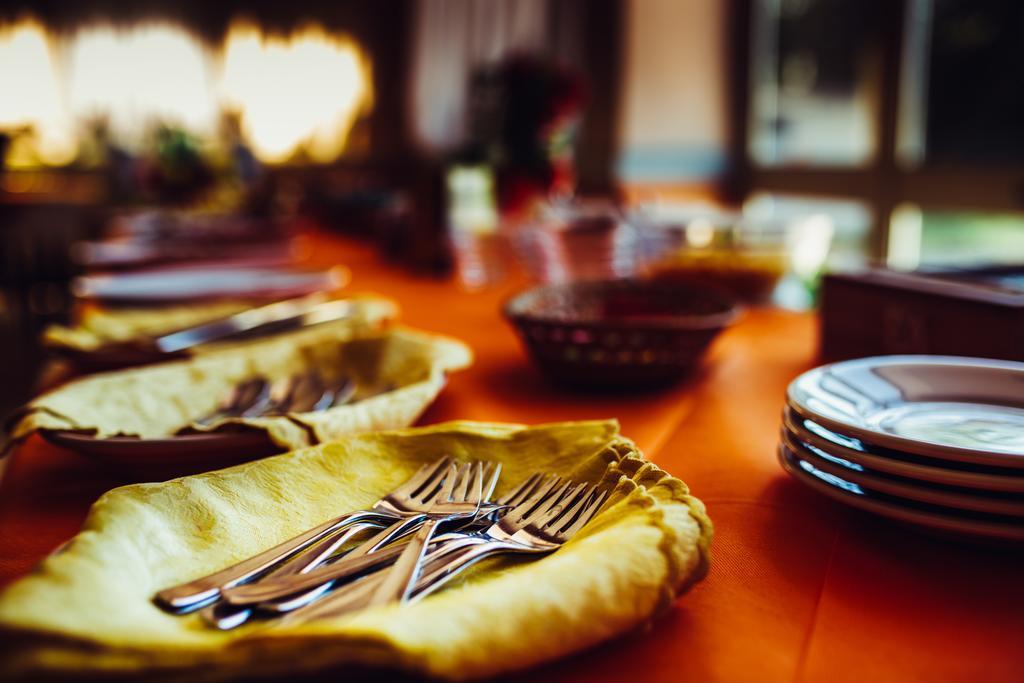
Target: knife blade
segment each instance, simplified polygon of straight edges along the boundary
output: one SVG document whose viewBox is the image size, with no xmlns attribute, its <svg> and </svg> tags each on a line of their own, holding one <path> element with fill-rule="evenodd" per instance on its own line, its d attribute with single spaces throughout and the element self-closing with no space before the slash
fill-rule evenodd
<svg viewBox="0 0 1024 683">
<path fill-rule="evenodd" d="M 154 338 L 151 343 L 162 353 L 176 353 L 199 345 L 240 336 L 256 336 L 339 320 L 351 315 L 354 307 L 351 301 L 344 300 L 326 301 L 326 294 L 317 294 L 309 296 L 287 300 L 252 309 L 221 319 Z"/>
</svg>

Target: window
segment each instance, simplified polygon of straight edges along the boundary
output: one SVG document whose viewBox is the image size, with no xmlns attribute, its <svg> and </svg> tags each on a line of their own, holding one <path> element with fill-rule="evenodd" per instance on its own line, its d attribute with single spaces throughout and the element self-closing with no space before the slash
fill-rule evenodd
<svg viewBox="0 0 1024 683">
<path fill-rule="evenodd" d="M 974 264 L 1024 259 L 1024 136 L 1018 131 L 1024 118 L 1024 68 L 1019 49 L 1024 39 L 1024 2 L 1002 0 L 736 0 L 736 36 L 740 65 L 736 101 L 745 103 L 745 125 L 738 126 L 736 190 L 740 196 L 792 196 L 840 199 L 865 207 L 870 225 L 858 243 L 866 256 L 898 266 Z"/>
</svg>

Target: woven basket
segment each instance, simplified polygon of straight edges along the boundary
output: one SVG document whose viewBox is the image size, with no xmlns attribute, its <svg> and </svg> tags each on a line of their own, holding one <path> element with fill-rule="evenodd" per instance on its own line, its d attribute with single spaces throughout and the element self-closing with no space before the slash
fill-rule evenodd
<svg viewBox="0 0 1024 683">
<path fill-rule="evenodd" d="M 544 374 L 555 382 L 588 389 L 656 388 L 679 380 L 698 365 L 711 341 L 737 317 L 738 310 L 734 302 L 716 291 L 685 283 L 618 280 L 542 286 L 521 293 L 505 303 L 504 314 L 515 327 L 525 347 Z"/>
</svg>

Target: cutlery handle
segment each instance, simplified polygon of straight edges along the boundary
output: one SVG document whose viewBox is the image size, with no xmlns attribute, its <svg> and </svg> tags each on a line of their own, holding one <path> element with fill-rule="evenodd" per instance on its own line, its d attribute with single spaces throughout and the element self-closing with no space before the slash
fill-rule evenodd
<svg viewBox="0 0 1024 683">
<path fill-rule="evenodd" d="M 314 569 L 325 561 L 340 547 L 353 537 L 368 529 L 379 528 L 380 524 L 374 521 L 353 524 L 335 535 L 332 539 L 310 549 L 296 554 L 289 560 L 279 565 L 263 576 L 268 577 L 276 577 L 301 574 Z M 221 630 L 229 630 L 244 624 L 253 614 L 253 609 L 249 607 L 241 607 L 222 601 L 201 608 L 199 613 L 205 622 Z"/>
<path fill-rule="evenodd" d="M 401 602 L 407 599 L 419 576 L 425 552 L 441 520 L 437 519 L 427 520 L 414 537 L 407 545 L 392 567 L 387 570 L 383 579 L 370 598 L 370 606 L 375 606 L 397 601 Z"/>
<path fill-rule="evenodd" d="M 222 602 L 217 602 L 208 605 L 199 610 L 199 615 L 204 622 L 220 630 L 230 630 L 244 624 L 253 615 L 253 609 L 238 607 Z"/>
<path fill-rule="evenodd" d="M 381 546 L 414 532 L 428 520 L 428 516 L 421 514 L 398 521 L 351 551 L 338 562 L 317 572 L 308 572 L 313 579 L 300 581 L 293 578 L 289 583 L 286 578 L 278 583 L 272 583 L 274 574 L 257 584 L 251 584 L 227 591 L 224 596 L 225 600 L 239 606 L 250 605 L 257 601 L 263 610 L 281 613 L 290 612 L 308 605 L 333 588 L 338 582 L 377 567 L 380 563 L 390 563 L 406 549 L 408 541 L 378 552 Z M 370 556 L 377 559 L 368 564 L 365 558 Z M 458 534 L 455 538 L 462 539 L 464 535 Z M 439 518 L 438 523 L 449 520 Z"/>
<path fill-rule="evenodd" d="M 417 514 L 410 517 L 400 519 L 395 522 L 352 550 L 340 563 L 356 559 L 375 552 L 384 545 L 418 530 L 429 517 L 424 514 Z"/>
<path fill-rule="evenodd" d="M 380 571 L 339 588 L 317 601 L 297 608 L 283 616 L 280 624 L 295 624 L 322 618 L 335 617 L 380 603 L 373 601 L 389 577 L 390 571 Z M 446 542 L 423 558 L 424 566 L 429 567 L 439 562 L 443 563 L 441 569 L 416 578 L 413 591 L 430 587 L 428 593 L 436 589 L 429 583 L 438 580 L 436 576 L 446 571 L 442 584 L 484 557 L 502 551 L 498 544 L 475 535 Z M 473 546 L 482 546 L 488 552 L 479 552 L 456 567 L 457 562 L 470 550 L 477 549 Z M 446 559 L 461 550 L 467 551 L 450 560 Z M 413 594 L 412 600 L 422 596 Z"/>
<path fill-rule="evenodd" d="M 404 545 L 397 545 L 352 558 L 347 555 L 336 563 L 301 574 L 276 577 L 271 577 L 257 583 L 227 587 L 222 591 L 221 596 L 227 602 L 240 606 L 261 603 L 268 603 L 318 588 L 327 582 L 334 582 L 360 574 L 381 564 L 386 564 L 399 556 L 404 549 Z M 274 605 L 267 605 L 267 609 L 274 609 Z"/>
<path fill-rule="evenodd" d="M 426 515 L 418 515 L 393 524 L 333 564 L 301 573 L 276 575 L 276 571 L 258 583 L 224 589 L 221 597 L 228 603 L 242 607 L 258 604 L 263 609 L 275 612 L 289 612 L 303 607 L 325 593 L 337 583 L 385 564 L 391 564 L 406 548 L 406 544 L 398 543 L 382 550 L 376 550 L 384 543 L 412 530 L 423 521 Z M 441 535 L 437 540 L 462 540 L 465 535 Z M 437 555 L 435 551 L 427 556 L 428 560 Z"/>
<path fill-rule="evenodd" d="M 217 599 L 223 590 L 250 580 L 263 572 L 336 531 L 369 518 L 380 518 L 380 513 L 369 511 L 361 511 L 344 515 L 327 521 L 320 525 L 241 562 L 209 575 L 158 592 L 154 598 L 158 606 L 173 612 L 191 611 Z"/>
<path fill-rule="evenodd" d="M 292 558 L 268 572 L 263 578 L 278 577 L 307 573 L 320 566 L 325 562 L 340 548 L 355 537 L 370 529 L 379 529 L 382 525 L 375 521 L 352 524 L 321 544 L 296 554 Z"/>
<path fill-rule="evenodd" d="M 326 297 L 325 293 L 319 292 L 312 295 L 285 300 L 254 308 L 223 318 L 162 335 L 153 339 L 153 343 L 161 352 L 168 353 L 184 350 L 199 345 L 245 333 L 257 331 L 273 332 L 282 327 L 289 327 L 301 324 L 304 316 L 324 304 Z M 350 304 L 335 314 L 349 315 L 351 308 Z"/>
<path fill-rule="evenodd" d="M 467 548 L 453 557 L 439 559 L 440 564 L 424 574 L 420 577 L 411 593 L 410 599 L 417 600 L 427 596 L 442 587 L 458 575 L 482 560 L 497 554 L 527 552 L 543 552 L 530 549 L 519 544 L 513 545 L 498 541 L 481 543 Z"/>
<path fill-rule="evenodd" d="M 332 617 L 363 609 L 367 607 L 374 592 L 379 584 L 379 574 L 373 574 L 354 583 L 346 585 L 339 591 L 333 593 L 324 599 L 283 615 L 278 622 L 283 625 L 294 625 L 316 619 Z"/>
</svg>

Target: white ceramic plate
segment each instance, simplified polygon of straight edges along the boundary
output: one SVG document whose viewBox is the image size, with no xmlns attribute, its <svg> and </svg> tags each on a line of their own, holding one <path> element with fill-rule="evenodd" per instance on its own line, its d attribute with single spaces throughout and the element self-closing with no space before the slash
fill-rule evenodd
<svg viewBox="0 0 1024 683">
<path fill-rule="evenodd" d="M 1024 363 L 972 358 L 935 356 L 884 356 L 843 362 L 820 367 L 803 374 L 791 383 L 787 391 L 788 402 L 796 412 L 835 432 L 867 441 L 875 445 L 929 458 L 1024 469 Z"/>
<path fill-rule="evenodd" d="M 914 501 L 947 507 L 953 510 L 969 510 L 1001 515 L 1019 516 L 1024 525 L 1024 495 L 980 491 L 919 482 L 900 477 L 886 476 L 852 462 L 844 460 L 801 440 L 788 430 L 782 429 L 781 440 L 791 452 L 821 471 L 884 494 Z"/>
<path fill-rule="evenodd" d="M 840 460 L 885 474 L 895 475 L 932 483 L 998 492 L 1024 493 L 1024 473 L 1019 470 L 930 459 L 910 455 L 877 447 L 854 438 L 833 433 L 820 425 L 797 414 L 788 408 L 783 417 L 785 428 L 798 437 L 800 441 L 810 444 Z"/>
<path fill-rule="evenodd" d="M 779 462 L 785 470 L 800 482 L 829 497 L 858 509 L 874 513 L 884 517 L 932 531 L 978 540 L 1024 543 L 1024 523 L 1018 518 L 977 513 L 950 511 L 946 508 L 903 500 L 875 491 L 848 480 L 820 470 L 811 463 L 795 454 L 780 443 L 778 453 Z"/>
<path fill-rule="evenodd" d="M 76 296 L 120 304 L 170 303 L 227 298 L 283 299 L 307 295 L 315 292 L 336 290 L 345 285 L 350 278 L 347 269 L 340 267 L 323 270 L 301 270 L 282 268 L 239 267 L 229 263 L 211 264 L 200 266 L 174 266 L 119 274 L 87 276 L 76 279 L 73 288 Z"/>
</svg>

